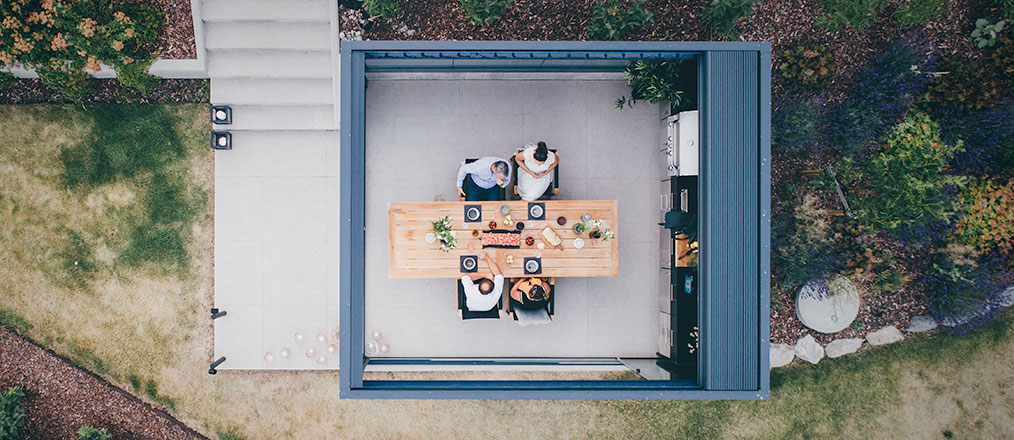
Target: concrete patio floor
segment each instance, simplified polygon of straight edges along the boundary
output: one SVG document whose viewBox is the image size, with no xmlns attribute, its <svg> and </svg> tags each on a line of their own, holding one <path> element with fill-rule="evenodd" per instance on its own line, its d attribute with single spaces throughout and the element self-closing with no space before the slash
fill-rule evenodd
<svg viewBox="0 0 1014 440">
<path fill-rule="evenodd" d="M 659 307 L 657 298 L 659 250 L 658 217 L 659 180 L 665 176 L 662 153 L 661 107 L 643 102 L 623 111 L 614 108 L 615 99 L 630 92 L 623 80 L 371 80 L 366 91 L 366 336 L 377 330 L 383 334 L 381 342 L 390 345 L 389 357 L 654 357 L 657 348 Z M 561 159 L 559 200 L 619 200 L 619 225 L 614 225 L 619 241 L 619 276 L 612 278 L 558 278 L 554 321 L 546 325 L 523 327 L 508 319 L 461 321 L 456 308 L 455 279 L 388 279 L 387 204 L 396 201 L 457 200 L 454 179 L 458 164 L 464 158 L 491 155 L 505 157 L 521 145 L 541 140 L 558 150 Z"/>
</svg>

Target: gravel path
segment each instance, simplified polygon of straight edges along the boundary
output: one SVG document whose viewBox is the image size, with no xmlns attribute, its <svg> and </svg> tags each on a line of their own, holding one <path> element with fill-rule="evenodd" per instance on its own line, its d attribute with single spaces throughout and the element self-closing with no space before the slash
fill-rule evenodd
<svg viewBox="0 0 1014 440">
<path fill-rule="evenodd" d="M 23 439 L 63 439 L 72 438 L 81 425 L 87 424 L 96 428 L 105 428 L 117 439 L 206 439 L 193 429 L 189 428 L 162 410 L 156 409 L 115 386 L 18 336 L 7 328 L 0 326 L 0 388 L 5 389 L 15 385 L 23 387 L 26 395 L 21 404 L 26 413 L 25 424 L 21 431 Z"/>
</svg>

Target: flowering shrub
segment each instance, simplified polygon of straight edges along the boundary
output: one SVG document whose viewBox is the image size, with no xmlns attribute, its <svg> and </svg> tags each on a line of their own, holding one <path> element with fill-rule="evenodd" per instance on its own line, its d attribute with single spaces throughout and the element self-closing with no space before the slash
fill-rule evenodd
<svg viewBox="0 0 1014 440">
<path fill-rule="evenodd" d="M 868 228 L 872 233 L 895 232 L 949 218 L 955 210 L 955 201 L 945 193 L 947 185 L 956 185 L 962 182 L 961 177 L 944 175 L 949 161 L 962 147 L 960 142 L 954 145 L 945 144 L 940 137 L 938 125 L 923 113 L 915 113 L 907 117 L 894 128 L 883 151 L 861 161 L 846 157 L 840 164 L 838 175 L 852 210 L 860 224 Z M 824 182 L 825 186 L 830 188 L 834 183 Z"/>
<path fill-rule="evenodd" d="M 651 23 L 655 20 L 653 13 L 642 6 L 643 0 L 630 0 L 626 3 L 622 0 L 595 0 L 591 23 L 587 26 L 588 38 L 594 40 L 618 40 L 634 29 Z"/>
<path fill-rule="evenodd" d="M 161 13 L 148 6 L 125 3 L 115 10 L 108 3 L 85 0 L 11 0 L 0 2 L 0 16 L 4 17 L 0 23 L 0 64 L 19 64 L 33 68 L 38 72 L 43 83 L 60 91 L 69 99 L 78 100 L 89 92 L 87 71 L 99 72 L 103 63 L 119 69 L 137 63 L 144 63 L 152 58 L 151 48 L 163 23 Z"/>
<path fill-rule="evenodd" d="M 882 52 L 858 73 L 847 97 L 831 115 L 829 144 L 841 154 L 855 154 L 864 148 L 880 144 L 893 126 L 905 113 L 917 97 L 924 91 L 928 79 L 919 72 L 929 68 L 930 61 L 911 44 L 900 44 L 896 43 Z"/>
<path fill-rule="evenodd" d="M 797 82 L 806 86 L 819 87 L 825 84 L 834 72 L 833 57 L 827 46 L 816 44 L 810 45 L 798 45 L 783 52 L 784 61 L 777 68 L 786 79 Z"/>
<path fill-rule="evenodd" d="M 929 309 L 936 319 L 944 325 L 943 330 L 949 333 L 963 335 L 980 328 L 987 324 L 1001 309 L 997 305 L 1001 293 L 1014 277 L 1004 269 L 1004 261 L 997 259 L 989 259 L 976 261 L 962 261 L 943 254 L 937 256 L 924 278 L 924 285 L 929 298 Z"/>
<path fill-rule="evenodd" d="M 968 184 L 960 200 L 963 217 L 956 225 L 955 233 L 961 241 L 974 245 L 983 250 L 996 250 L 1009 255 L 1014 245 L 1014 179 L 1004 182 L 993 179 L 988 180 L 972 179 Z"/>
</svg>

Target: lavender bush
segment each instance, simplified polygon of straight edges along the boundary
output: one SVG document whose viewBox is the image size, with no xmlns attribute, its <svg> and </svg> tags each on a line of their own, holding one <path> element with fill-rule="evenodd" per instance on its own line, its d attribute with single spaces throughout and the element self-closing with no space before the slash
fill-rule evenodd
<svg viewBox="0 0 1014 440">
<path fill-rule="evenodd" d="M 933 110 L 934 119 L 940 123 L 942 140 L 949 144 L 954 144 L 959 140 L 963 142 L 965 150 L 956 154 L 951 161 L 949 172 L 956 175 L 984 176 L 1002 174 L 1013 169 L 1014 155 L 1011 151 L 1014 146 L 1011 141 L 1014 137 L 1014 100 L 1009 99 L 998 103 L 995 107 L 978 110 L 970 110 L 958 108 L 937 108 Z"/>
<path fill-rule="evenodd" d="M 921 44 L 908 41 L 890 45 L 857 74 L 848 96 L 830 116 L 828 141 L 832 148 L 841 154 L 852 155 L 881 142 L 914 102 L 916 97 L 923 93 L 928 83 L 928 76 L 922 73 L 931 68 L 932 58 Z"/>
<path fill-rule="evenodd" d="M 925 288 L 929 298 L 929 307 L 931 312 L 938 321 L 944 324 L 943 328 L 945 332 L 958 335 L 965 335 L 986 325 L 1002 310 L 999 304 L 1003 290 L 1014 281 L 1014 277 L 1006 268 L 1005 261 L 996 258 L 981 260 L 976 263 L 965 261 L 959 261 L 946 255 L 940 254 L 924 278 Z"/>
</svg>

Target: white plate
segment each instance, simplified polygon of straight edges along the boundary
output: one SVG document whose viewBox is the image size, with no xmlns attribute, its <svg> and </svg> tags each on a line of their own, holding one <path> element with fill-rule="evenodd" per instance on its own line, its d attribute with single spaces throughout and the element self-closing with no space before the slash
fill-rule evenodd
<svg viewBox="0 0 1014 440">
<path fill-rule="evenodd" d="M 531 217 L 541 217 L 544 212 L 544 211 L 541 205 L 533 205 L 530 211 Z"/>
<path fill-rule="evenodd" d="M 428 233 L 425 237 L 426 242 L 429 243 L 434 243 L 436 240 L 436 235 L 433 233 Z"/>
<path fill-rule="evenodd" d="M 476 259 L 474 258 L 465 258 L 463 261 L 463 266 L 466 270 L 470 270 L 476 267 Z"/>
<path fill-rule="evenodd" d="M 533 260 L 529 260 L 526 264 L 526 270 L 529 272 L 534 272 L 538 270 L 539 268 L 539 264 L 537 261 Z"/>
<path fill-rule="evenodd" d="M 478 208 L 472 207 L 467 210 L 466 214 L 467 216 L 467 220 L 472 221 L 478 220 L 480 218 L 480 214 L 481 214 Z"/>
<path fill-rule="evenodd" d="M 581 238 L 575 238 L 573 244 L 576 249 L 579 249 L 583 248 L 584 244 L 584 240 Z"/>
</svg>

